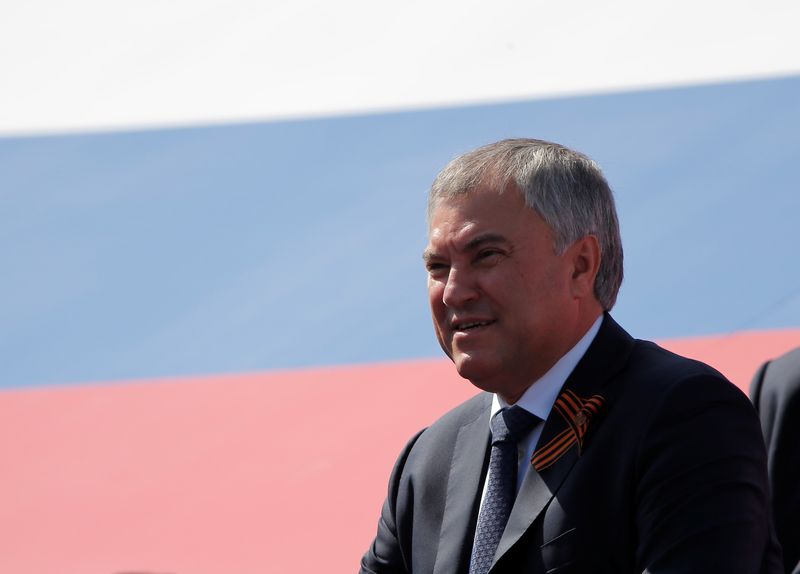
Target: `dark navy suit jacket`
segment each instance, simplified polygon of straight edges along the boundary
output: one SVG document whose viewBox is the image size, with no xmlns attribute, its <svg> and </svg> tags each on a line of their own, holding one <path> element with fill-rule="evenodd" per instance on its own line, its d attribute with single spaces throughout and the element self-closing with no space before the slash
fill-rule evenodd
<svg viewBox="0 0 800 574">
<path fill-rule="evenodd" d="M 585 427 L 586 432 L 551 465 L 538 472 L 528 472 L 516 500 L 490 573 L 546 573 L 777 573 L 781 571 L 780 554 L 770 527 L 765 449 L 756 413 L 746 396 L 709 366 L 673 354 L 649 342 L 634 340 L 607 315 L 596 338 L 561 390 L 584 399 L 601 395 L 604 405 Z M 490 394 L 481 394 L 461 405 L 413 438 L 402 452 L 393 471 L 374 542 L 362 559 L 361 573 L 459 574 L 467 572 L 483 480 L 488 463 Z M 569 437 L 574 424 L 554 408 L 544 425 L 539 449 L 559 436 Z"/>
<path fill-rule="evenodd" d="M 800 348 L 766 363 L 756 373 L 751 386 L 751 396 L 760 416 L 768 454 L 768 469 L 773 498 L 773 508 L 777 534 L 783 549 L 784 564 L 786 573 L 800 574 Z"/>
</svg>

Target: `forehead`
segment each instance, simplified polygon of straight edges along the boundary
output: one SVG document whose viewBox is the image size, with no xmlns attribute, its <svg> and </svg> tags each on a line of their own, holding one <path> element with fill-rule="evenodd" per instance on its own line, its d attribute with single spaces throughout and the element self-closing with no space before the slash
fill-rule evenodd
<svg viewBox="0 0 800 574">
<path fill-rule="evenodd" d="M 490 189 L 481 189 L 464 194 L 439 199 L 432 210 L 429 223 L 429 239 L 432 244 L 441 238 L 453 239 L 478 233 L 490 232 L 505 235 L 512 235 L 529 231 L 541 220 L 537 213 L 527 206 L 521 194 L 515 190 L 500 192 Z"/>
</svg>

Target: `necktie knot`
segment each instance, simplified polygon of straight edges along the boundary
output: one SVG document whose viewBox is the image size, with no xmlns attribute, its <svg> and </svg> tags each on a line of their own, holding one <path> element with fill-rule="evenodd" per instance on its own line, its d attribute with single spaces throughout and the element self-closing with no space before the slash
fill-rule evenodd
<svg viewBox="0 0 800 574">
<path fill-rule="evenodd" d="M 518 406 L 511 406 L 513 407 L 503 409 L 494 415 L 491 421 L 492 444 L 503 442 L 517 442 L 523 438 L 541 419 L 534 414 Z"/>
</svg>

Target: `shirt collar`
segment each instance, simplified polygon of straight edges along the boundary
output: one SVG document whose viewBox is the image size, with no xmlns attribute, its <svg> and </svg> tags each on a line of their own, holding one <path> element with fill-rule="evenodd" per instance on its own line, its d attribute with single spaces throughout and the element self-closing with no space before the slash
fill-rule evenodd
<svg viewBox="0 0 800 574">
<path fill-rule="evenodd" d="M 554 364 L 552 368 L 532 384 L 528 388 L 515 404 L 536 415 L 542 420 L 546 420 L 566 380 L 590 346 L 598 332 L 604 316 L 601 314 L 578 342 Z M 502 408 L 511 406 L 498 395 L 494 393 L 490 414 L 490 419 Z"/>
</svg>

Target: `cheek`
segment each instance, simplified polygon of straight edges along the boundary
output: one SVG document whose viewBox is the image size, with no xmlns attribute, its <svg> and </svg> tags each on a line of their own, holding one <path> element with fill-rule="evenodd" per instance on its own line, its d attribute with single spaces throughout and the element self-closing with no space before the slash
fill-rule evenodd
<svg viewBox="0 0 800 574">
<path fill-rule="evenodd" d="M 435 322 L 438 323 L 442 314 L 445 312 L 445 306 L 442 299 L 443 293 L 443 287 L 438 283 L 433 283 L 429 282 L 428 289 L 429 305 Z"/>
<path fill-rule="evenodd" d="M 427 284 L 429 302 L 432 310 L 438 306 L 443 304 L 442 300 L 444 292 L 444 284 L 440 281 L 435 281 L 429 277 Z"/>
<path fill-rule="evenodd" d="M 444 287 L 442 283 L 429 281 L 428 288 L 429 303 L 433 322 L 437 337 L 441 343 L 443 338 L 447 319 L 447 309 L 442 299 L 443 295 Z"/>
</svg>

